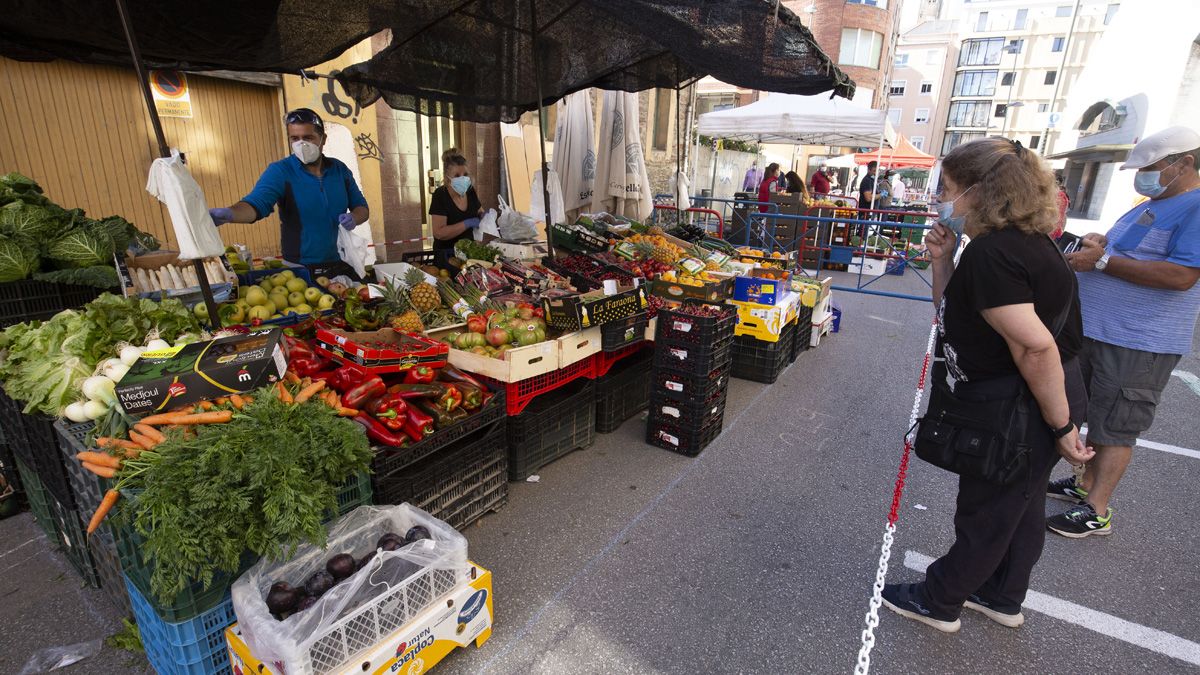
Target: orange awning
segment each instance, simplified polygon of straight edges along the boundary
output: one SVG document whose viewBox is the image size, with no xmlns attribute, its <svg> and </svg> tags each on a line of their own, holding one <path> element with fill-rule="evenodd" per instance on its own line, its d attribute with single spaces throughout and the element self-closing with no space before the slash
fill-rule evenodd
<svg viewBox="0 0 1200 675">
<path fill-rule="evenodd" d="M 908 167 L 923 168 L 930 168 L 936 163 L 936 158 L 917 149 L 909 142 L 907 138 L 900 135 L 894 148 L 884 148 L 881 153 L 878 149 L 855 154 L 855 164 L 865 165 L 872 161 L 879 161 L 882 167 L 893 168 L 904 168 Z"/>
</svg>

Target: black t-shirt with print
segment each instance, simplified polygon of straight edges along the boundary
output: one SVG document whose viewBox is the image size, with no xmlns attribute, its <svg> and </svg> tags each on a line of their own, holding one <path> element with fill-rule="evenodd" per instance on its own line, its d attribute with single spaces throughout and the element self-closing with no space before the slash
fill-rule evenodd
<svg viewBox="0 0 1200 675">
<path fill-rule="evenodd" d="M 939 328 L 943 355 L 950 373 L 955 379 L 973 381 L 1019 373 L 1006 341 L 983 318 L 981 310 L 1016 304 L 1033 303 L 1037 315 L 1052 333 L 1065 311 L 1066 319 L 1058 333 L 1056 340 L 1063 361 L 1074 357 L 1081 345 L 1082 327 L 1075 274 L 1068 266 L 1053 241 L 1044 235 L 1024 233 L 1012 227 L 980 235 L 966 246 L 945 290 L 943 303 L 939 310 L 942 320 Z"/>
<path fill-rule="evenodd" d="M 458 208 L 450 193 L 450 188 L 443 185 L 437 188 L 431 197 L 429 211 L 430 215 L 440 215 L 445 216 L 448 225 L 453 225 L 474 217 L 479 217 L 481 202 L 473 186 L 469 188 L 466 194 L 467 202 L 467 207 L 465 211 Z M 452 249 L 457 241 L 473 236 L 469 230 L 449 240 L 434 239 L 434 250 Z"/>
</svg>

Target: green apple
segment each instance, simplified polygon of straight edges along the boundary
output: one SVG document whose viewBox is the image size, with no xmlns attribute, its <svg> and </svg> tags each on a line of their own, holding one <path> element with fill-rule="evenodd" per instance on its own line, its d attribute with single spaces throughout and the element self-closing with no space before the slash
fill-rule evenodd
<svg viewBox="0 0 1200 675">
<path fill-rule="evenodd" d="M 245 286 L 238 286 L 237 297 L 239 299 L 244 299 L 247 297 L 249 289 Z"/>
<path fill-rule="evenodd" d="M 335 296 L 328 294 L 323 294 L 320 298 L 317 304 L 318 309 L 324 310 L 332 308 L 336 301 Z"/>
<path fill-rule="evenodd" d="M 287 279 L 282 272 L 273 274 L 269 277 L 272 284 L 276 287 L 282 287 L 286 285 Z"/>
<path fill-rule="evenodd" d="M 257 305 L 251 307 L 248 313 L 248 318 L 251 320 L 268 320 L 273 312 L 273 307 L 269 307 L 265 305 Z"/>
<path fill-rule="evenodd" d="M 274 287 L 269 278 L 264 278 L 260 280 L 258 285 L 264 292 L 269 293 L 273 290 Z"/>
<path fill-rule="evenodd" d="M 207 307 L 204 302 L 200 302 L 193 307 L 193 311 L 196 317 L 202 320 L 207 320 L 209 317 L 209 312 Z"/>
<path fill-rule="evenodd" d="M 274 289 L 268 298 L 278 306 L 287 305 L 288 291 L 281 289 Z"/>
<path fill-rule="evenodd" d="M 238 299 L 234 304 L 238 307 L 244 312 L 248 311 L 251 305 L 244 299 Z"/>
<path fill-rule="evenodd" d="M 310 314 L 313 310 L 311 306 L 305 303 L 301 303 L 303 304 L 298 305 L 293 308 L 297 313 L 302 314 Z"/>
<path fill-rule="evenodd" d="M 288 305 L 294 307 L 305 303 L 305 295 L 301 292 L 291 292 L 287 297 Z"/>
<path fill-rule="evenodd" d="M 261 287 L 255 286 L 249 288 L 245 298 L 246 302 L 253 306 L 263 305 L 269 301 L 268 292 L 264 291 Z"/>
<path fill-rule="evenodd" d="M 295 278 L 295 274 L 291 269 L 286 269 L 279 273 L 279 274 L 283 276 L 285 279 L 290 280 Z"/>
<path fill-rule="evenodd" d="M 320 276 L 315 280 L 317 285 L 323 288 L 328 287 L 330 282 L 329 278 L 324 276 Z"/>
<path fill-rule="evenodd" d="M 304 280 L 296 278 L 291 278 L 286 281 L 285 286 L 289 292 L 302 292 L 308 287 Z"/>
<path fill-rule="evenodd" d="M 310 287 L 303 291 L 306 302 L 310 304 L 313 304 L 319 301 L 323 294 L 318 288 Z"/>
</svg>

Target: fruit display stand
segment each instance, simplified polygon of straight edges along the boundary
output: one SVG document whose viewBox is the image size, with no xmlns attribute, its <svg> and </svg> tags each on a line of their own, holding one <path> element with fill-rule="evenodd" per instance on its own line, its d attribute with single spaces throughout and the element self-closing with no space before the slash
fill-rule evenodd
<svg viewBox="0 0 1200 675">
<path fill-rule="evenodd" d="M 473 644 L 479 649 L 490 639 L 495 614 L 492 572 L 472 562 L 467 578 L 445 596 L 445 605 L 439 603 L 424 610 L 383 639 L 356 655 L 343 668 L 327 671 L 333 675 L 382 675 L 400 672 L 421 673 L 434 667 L 455 650 Z M 234 675 L 281 675 L 256 659 L 246 644 L 240 626 L 236 624 L 227 629 L 224 634 Z"/>
<path fill-rule="evenodd" d="M 509 349 L 505 353 L 505 358 L 501 359 L 458 349 L 449 349 L 448 358 L 450 364 L 465 371 L 490 378 L 499 382 L 510 383 L 530 378 L 557 370 L 560 365 L 560 354 L 561 346 L 558 340 L 548 340 L 526 346 Z M 427 332 L 431 339 L 438 340 L 450 333 L 463 330 L 460 325 Z"/>
</svg>

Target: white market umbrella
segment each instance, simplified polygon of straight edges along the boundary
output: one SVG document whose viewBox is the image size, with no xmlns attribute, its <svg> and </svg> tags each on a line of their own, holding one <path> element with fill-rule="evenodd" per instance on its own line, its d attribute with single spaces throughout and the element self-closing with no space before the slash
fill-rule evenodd
<svg viewBox="0 0 1200 675">
<path fill-rule="evenodd" d="M 604 211 L 616 215 L 621 215 L 643 221 L 653 213 L 653 199 L 646 170 L 640 137 L 637 94 L 605 90 L 603 100 L 603 112 L 592 210 L 598 212 Z"/>
<path fill-rule="evenodd" d="M 596 155 L 594 145 L 594 125 L 590 89 L 570 94 L 557 103 L 557 120 L 551 171 L 557 174 L 561 182 L 563 204 L 569 219 L 577 210 L 591 207 L 596 173 Z"/>
<path fill-rule="evenodd" d="M 813 96 L 774 94 L 746 106 L 706 113 L 699 116 L 697 130 L 699 134 L 717 138 L 765 143 L 804 144 L 855 147 L 876 146 L 887 125 L 884 112 L 860 106 L 841 98 L 833 98 L 827 93 Z"/>
</svg>

